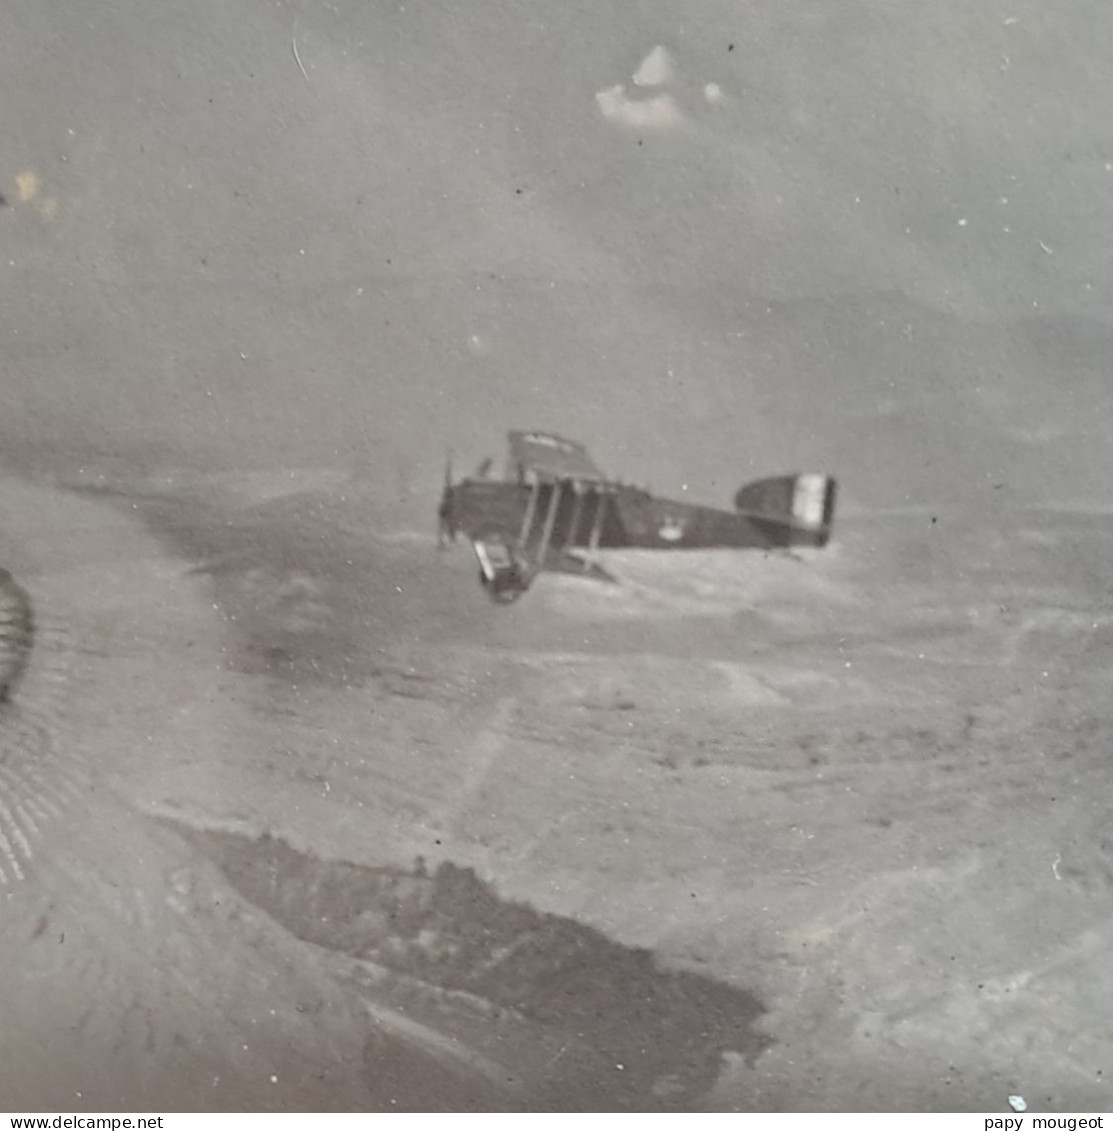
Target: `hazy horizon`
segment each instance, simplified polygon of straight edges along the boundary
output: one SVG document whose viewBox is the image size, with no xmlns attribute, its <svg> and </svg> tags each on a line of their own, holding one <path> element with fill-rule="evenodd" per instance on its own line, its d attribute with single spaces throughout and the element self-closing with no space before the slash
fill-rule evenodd
<svg viewBox="0 0 1113 1131">
<path fill-rule="evenodd" d="M 1113 139 L 1096 108 L 1113 89 L 1100 53 L 1110 13 L 1080 4 L 869 8 L 855 3 L 562 5 L 421 6 L 183 3 L 149 6 L 115 0 L 77 18 L 67 6 L 14 0 L 0 45 L 9 111 L 0 122 L 4 300 L 0 323 L 8 354 L 1 434 L 9 457 L 33 445 L 40 463 L 101 460 L 242 470 L 310 466 L 352 468 L 394 494 L 434 492 L 449 444 L 464 467 L 500 450 L 507 427 L 545 427 L 579 437 L 613 475 L 723 501 L 740 481 L 758 474 L 806 467 L 839 475 L 846 499 L 870 506 L 1108 496 L 1104 419 L 1113 397 L 1103 371 L 1113 279 L 1099 236 L 1112 207 Z"/>
</svg>

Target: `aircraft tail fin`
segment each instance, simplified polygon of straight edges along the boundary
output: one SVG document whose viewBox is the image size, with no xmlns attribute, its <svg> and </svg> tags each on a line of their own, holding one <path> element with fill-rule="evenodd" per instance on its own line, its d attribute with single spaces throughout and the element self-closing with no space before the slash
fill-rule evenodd
<svg viewBox="0 0 1113 1131">
<path fill-rule="evenodd" d="M 789 545 L 803 545 L 824 546 L 830 538 L 837 496 L 837 481 L 829 475 L 813 473 L 794 473 L 755 481 L 741 487 L 733 498 L 736 510 L 755 519 L 774 522 L 787 528 Z"/>
</svg>

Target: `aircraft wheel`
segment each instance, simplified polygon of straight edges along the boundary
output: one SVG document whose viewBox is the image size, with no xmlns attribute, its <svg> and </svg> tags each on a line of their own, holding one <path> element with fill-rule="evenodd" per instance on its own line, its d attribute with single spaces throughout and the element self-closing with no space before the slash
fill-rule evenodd
<svg viewBox="0 0 1113 1131">
<path fill-rule="evenodd" d="M 525 590 L 517 587 L 497 591 L 491 590 L 491 598 L 495 603 L 507 605 L 516 602 L 523 594 Z"/>
<path fill-rule="evenodd" d="M 492 601 L 499 604 L 510 604 L 518 600 L 526 590 L 528 586 L 523 582 L 520 574 L 516 569 L 501 570 L 489 581 L 481 574 L 481 579 Z"/>
</svg>

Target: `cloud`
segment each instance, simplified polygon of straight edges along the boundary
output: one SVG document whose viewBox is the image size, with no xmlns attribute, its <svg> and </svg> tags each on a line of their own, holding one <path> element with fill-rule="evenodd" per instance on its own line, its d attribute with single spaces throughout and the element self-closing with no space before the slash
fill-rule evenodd
<svg viewBox="0 0 1113 1131">
<path fill-rule="evenodd" d="M 672 59 L 668 51 L 664 47 L 657 45 L 649 52 L 633 75 L 633 82 L 640 87 L 649 87 L 665 85 L 673 79 L 674 67 Z"/>
<path fill-rule="evenodd" d="M 1018 442 L 1035 446 L 1046 446 L 1061 438 L 1067 434 L 1067 428 L 1052 424 L 1046 424 L 1042 426 L 1034 427 L 1013 426 L 1004 428 L 1006 435 Z"/>
<path fill-rule="evenodd" d="M 623 85 L 618 85 L 596 93 L 596 100 L 604 117 L 623 126 L 638 129 L 669 130 L 683 125 L 684 117 L 675 99 L 670 94 L 660 94 L 647 99 L 633 99 L 628 96 Z"/>
<path fill-rule="evenodd" d="M 632 76 L 633 85 L 638 88 L 660 88 L 680 83 L 677 94 L 663 91 L 645 98 L 635 91 L 631 97 L 623 84 L 619 84 L 596 93 L 596 99 L 605 118 L 621 125 L 636 129 L 664 130 L 676 128 L 686 123 L 687 119 L 680 100 L 686 92 L 689 97 L 694 96 L 694 89 L 689 89 L 682 78 L 678 80 L 676 66 L 672 56 L 664 46 L 657 45 L 644 57 Z M 704 101 L 711 105 L 721 104 L 727 96 L 717 82 L 706 82 L 701 89 Z"/>
</svg>

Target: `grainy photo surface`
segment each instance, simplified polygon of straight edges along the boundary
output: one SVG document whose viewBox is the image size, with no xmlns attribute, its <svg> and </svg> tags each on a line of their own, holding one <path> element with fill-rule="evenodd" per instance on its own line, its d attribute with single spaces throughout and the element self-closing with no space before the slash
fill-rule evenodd
<svg viewBox="0 0 1113 1131">
<path fill-rule="evenodd" d="M 378 2 L 374 0 L 5 0 L 0 23 L 0 1110 L 853 1111 L 1104 1110 L 1112 1100 L 1110 663 L 1113 132 L 1113 7 L 1093 0 L 891 0 Z"/>
</svg>

